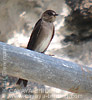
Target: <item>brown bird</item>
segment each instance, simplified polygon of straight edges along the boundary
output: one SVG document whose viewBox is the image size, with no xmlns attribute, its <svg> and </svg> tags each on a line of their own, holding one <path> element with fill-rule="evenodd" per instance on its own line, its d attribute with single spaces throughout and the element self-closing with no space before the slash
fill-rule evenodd
<svg viewBox="0 0 92 100">
<path fill-rule="evenodd" d="M 35 25 L 34 29 L 33 30 L 27 46 L 27 49 L 33 50 L 41 53 L 44 53 L 48 47 L 54 35 L 54 31 L 55 29 L 53 23 L 56 19 L 56 15 L 57 17 L 58 15 L 55 11 L 51 10 L 46 10 L 42 15 L 41 17 Z M 25 88 L 27 86 L 27 82 L 29 81 L 20 78 L 19 79 L 16 84 L 20 85 L 21 83 L 22 81 Z"/>
</svg>

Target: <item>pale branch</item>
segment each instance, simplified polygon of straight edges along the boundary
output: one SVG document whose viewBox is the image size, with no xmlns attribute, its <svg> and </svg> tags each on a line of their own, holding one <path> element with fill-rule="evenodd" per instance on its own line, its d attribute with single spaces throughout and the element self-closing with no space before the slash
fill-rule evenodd
<svg viewBox="0 0 92 100">
<path fill-rule="evenodd" d="M 81 65 L 71 62 L 60 59 L 55 58 L 44 54 L 22 48 L 17 47 L 13 46 L 0 42 L 0 73 L 3 73 L 3 75 L 8 75 L 16 77 L 18 77 L 32 81 L 42 84 L 54 87 L 68 91 L 78 93 L 92 93 L 92 68 L 85 66 Z"/>
</svg>

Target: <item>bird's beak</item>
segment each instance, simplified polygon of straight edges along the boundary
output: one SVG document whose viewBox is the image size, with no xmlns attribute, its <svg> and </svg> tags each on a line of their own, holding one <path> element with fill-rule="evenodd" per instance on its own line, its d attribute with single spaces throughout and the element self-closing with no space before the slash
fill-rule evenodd
<svg viewBox="0 0 92 100">
<path fill-rule="evenodd" d="M 55 16 L 58 16 L 60 14 L 55 14 Z"/>
</svg>

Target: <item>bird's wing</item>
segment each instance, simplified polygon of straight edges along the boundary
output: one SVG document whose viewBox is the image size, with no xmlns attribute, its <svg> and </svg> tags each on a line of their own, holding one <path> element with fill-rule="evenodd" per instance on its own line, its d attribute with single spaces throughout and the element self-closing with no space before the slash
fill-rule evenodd
<svg viewBox="0 0 92 100">
<path fill-rule="evenodd" d="M 41 28 L 41 23 L 42 19 L 39 19 L 37 23 L 36 23 L 31 35 L 27 46 L 27 49 L 34 50 L 34 48 L 37 38 L 39 35 Z"/>
<path fill-rule="evenodd" d="M 50 43 L 52 39 L 53 39 L 55 31 L 55 28 L 53 24 L 53 33 L 52 37 L 50 41 Z"/>
</svg>

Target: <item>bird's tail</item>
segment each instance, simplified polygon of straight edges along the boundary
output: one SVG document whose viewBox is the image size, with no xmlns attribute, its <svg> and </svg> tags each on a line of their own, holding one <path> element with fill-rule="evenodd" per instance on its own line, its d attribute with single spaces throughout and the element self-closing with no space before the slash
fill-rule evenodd
<svg viewBox="0 0 92 100">
<path fill-rule="evenodd" d="M 16 84 L 19 85 L 21 84 L 22 81 L 25 88 L 27 85 L 27 83 L 28 81 L 20 78 L 19 79 Z"/>
</svg>

